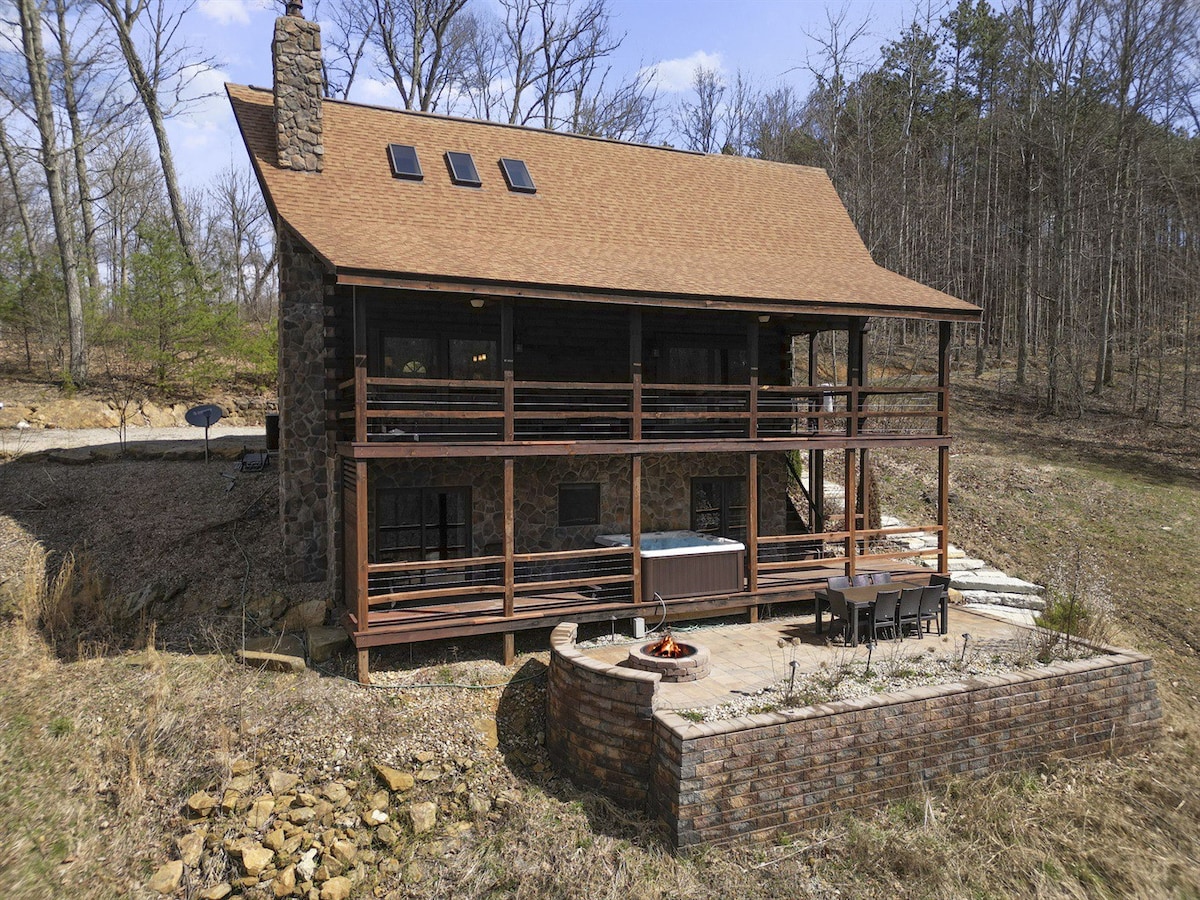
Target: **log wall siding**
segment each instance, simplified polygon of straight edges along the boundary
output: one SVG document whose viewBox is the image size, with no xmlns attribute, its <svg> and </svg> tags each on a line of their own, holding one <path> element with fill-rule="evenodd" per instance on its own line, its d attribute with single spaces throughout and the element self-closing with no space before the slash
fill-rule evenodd
<svg viewBox="0 0 1200 900">
<path fill-rule="evenodd" d="M 581 785 L 645 809 L 655 818 L 664 841 L 675 849 L 747 838 L 762 840 L 817 827 L 839 813 L 884 806 L 958 775 L 981 775 L 1055 756 L 1074 758 L 1136 751 L 1158 736 L 1162 715 L 1150 657 L 1110 647 L 1094 658 L 794 710 L 698 724 L 662 708 L 635 672 L 585 658 L 572 646 L 576 627 L 569 623 L 557 627 L 552 635 L 547 726 L 553 763 Z M 649 739 L 645 736 L 647 710 L 654 710 Z"/>
</svg>

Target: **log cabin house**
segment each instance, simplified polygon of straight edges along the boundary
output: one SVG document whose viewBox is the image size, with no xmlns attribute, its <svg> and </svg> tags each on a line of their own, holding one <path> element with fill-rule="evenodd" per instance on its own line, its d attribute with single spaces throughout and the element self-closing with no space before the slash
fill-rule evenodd
<svg viewBox="0 0 1200 900">
<path fill-rule="evenodd" d="M 228 84 L 228 94 L 279 235 L 281 516 L 288 578 L 328 582 L 341 595 L 364 681 L 370 647 L 478 634 L 501 634 L 510 660 L 515 631 L 574 621 L 705 614 L 809 597 L 827 575 L 881 567 L 903 571 L 925 554 L 947 569 L 949 351 L 952 323 L 977 321 L 979 308 L 876 266 L 823 170 L 333 101 L 322 98 L 320 29 L 294 9 L 275 23 L 273 91 Z M 871 529 L 865 463 L 875 448 L 924 448 L 937 467 L 936 548 L 912 550 L 888 543 L 899 529 Z M 895 387 L 867 384 L 867 337 L 871 320 L 899 318 L 937 323 L 936 382 Z M 836 384 L 817 374 L 817 348 L 832 332 L 842 348 Z M 845 484 L 845 514 L 825 520 L 827 474 Z"/>
</svg>

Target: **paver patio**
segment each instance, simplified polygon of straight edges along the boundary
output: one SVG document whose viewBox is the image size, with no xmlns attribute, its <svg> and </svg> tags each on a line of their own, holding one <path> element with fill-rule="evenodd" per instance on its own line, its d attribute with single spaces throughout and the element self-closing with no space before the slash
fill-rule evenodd
<svg viewBox="0 0 1200 900">
<path fill-rule="evenodd" d="M 867 660 L 867 645 L 852 648 L 828 639 L 828 624 L 825 634 L 816 634 L 814 614 L 774 618 L 751 624 L 725 624 L 674 631 L 681 642 L 698 642 L 708 647 L 711 657 L 711 674 L 695 682 L 660 683 L 657 695 L 663 707 L 673 709 L 699 708 L 720 705 L 775 684 L 789 675 L 791 659 L 797 660 L 799 672 L 813 672 L 844 663 Z M 977 649 L 1017 640 L 1029 628 L 953 605 L 949 610 L 949 631 L 947 635 L 927 634 L 921 640 L 912 635 L 899 642 L 883 641 L 874 649 L 874 659 L 881 660 L 894 653 L 917 654 L 933 653 L 944 658 L 956 657 L 962 652 L 964 632 L 970 635 L 969 644 Z M 583 654 L 606 663 L 619 664 L 628 656 L 629 649 L 656 640 L 662 630 L 644 639 L 596 647 L 580 647 Z"/>
</svg>

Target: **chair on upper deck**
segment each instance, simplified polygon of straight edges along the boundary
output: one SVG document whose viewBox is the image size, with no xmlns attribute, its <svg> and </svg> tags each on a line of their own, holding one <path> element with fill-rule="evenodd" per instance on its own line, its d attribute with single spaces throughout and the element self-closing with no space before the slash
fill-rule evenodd
<svg viewBox="0 0 1200 900">
<path fill-rule="evenodd" d="M 912 626 L 920 637 L 920 606 L 924 588 L 918 587 L 904 588 L 899 595 L 899 607 L 897 615 L 897 630 L 902 638 L 905 626 Z"/>
<path fill-rule="evenodd" d="M 827 579 L 827 587 L 831 590 L 842 590 L 851 586 L 851 579 L 847 576 L 834 576 Z"/>
<path fill-rule="evenodd" d="M 930 586 L 938 586 L 942 591 L 944 595 L 948 590 L 951 583 L 951 576 L 948 574 L 944 575 L 940 574 L 935 574 L 930 577 Z"/>
<path fill-rule="evenodd" d="M 899 589 L 880 591 L 872 607 L 872 638 L 878 642 L 880 631 L 890 631 L 894 637 L 898 637 L 897 621 L 898 604 L 902 595 Z"/>
<path fill-rule="evenodd" d="M 870 575 L 871 583 L 875 585 L 886 584 L 890 584 L 894 582 L 890 572 L 878 572 Z"/>
<path fill-rule="evenodd" d="M 870 577 L 868 574 L 856 574 L 851 577 L 851 585 L 854 587 L 859 587 L 871 585 Z"/>
<path fill-rule="evenodd" d="M 919 612 L 919 622 L 924 624 L 924 632 L 929 632 L 930 623 L 934 624 L 939 635 L 942 633 L 940 621 L 940 610 L 944 589 L 941 585 L 932 584 L 921 589 Z M 918 626 L 918 636 L 921 636 L 921 628 Z"/>
</svg>

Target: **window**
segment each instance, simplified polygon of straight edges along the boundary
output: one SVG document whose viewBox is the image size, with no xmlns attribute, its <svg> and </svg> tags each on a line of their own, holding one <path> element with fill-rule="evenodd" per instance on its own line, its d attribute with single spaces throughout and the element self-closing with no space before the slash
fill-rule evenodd
<svg viewBox="0 0 1200 900">
<path fill-rule="evenodd" d="M 445 155 L 446 162 L 449 169 L 452 181 L 456 184 L 465 186 L 480 187 L 481 182 L 471 154 L 463 152 L 447 151 Z"/>
<path fill-rule="evenodd" d="M 537 191 L 525 161 L 507 158 L 500 158 L 499 163 L 507 185 L 510 191 L 533 194 Z"/>
<path fill-rule="evenodd" d="M 394 333 L 382 333 L 379 338 L 378 372 L 371 373 L 390 378 L 442 378 L 472 380 L 494 380 L 500 377 L 498 342 L 493 340 L 469 339 L 439 336 L 419 337 L 404 336 Z"/>
<path fill-rule="evenodd" d="M 653 348 L 652 355 L 658 357 L 658 380 L 667 383 L 692 384 L 747 384 L 749 379 L 748 350 L 742 346 L 727 346 L 728 338 L 723 336 L 701 336 L 667 335 L 662 338 L 660 347 Z"/>
<path fill-rule="evenodd" d="M 558 523 L 560 527 L 592 525 L 598 524 L 600 519 L 600 485 L 596 483 L 565 483 L 559 485 L 558 504 Z"/>
<path fill-rule="evenodd" d="M 692 482 L 692 531 L 744 541 L 747 535 L 747 478 L 736 477 L 716 477 L 694 478 Z"/>
<path fill-rule="evenodd" d="M 399 178 L 418 181 L 423 180 L 423 174 L 414 145 L 388 144 L 388 154 L 393 176 Z"/>
<path fill-rule="evenodd" d="M 471 521 L 471 496 L 469 487 L 447 488 L 382 488 L 376 492 L 376 558 L 382 562 L 418 561 L 463 558 L 472 556 Z"/>
</svg>

